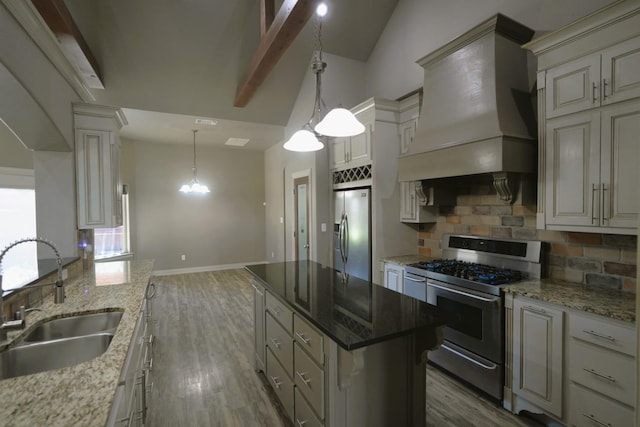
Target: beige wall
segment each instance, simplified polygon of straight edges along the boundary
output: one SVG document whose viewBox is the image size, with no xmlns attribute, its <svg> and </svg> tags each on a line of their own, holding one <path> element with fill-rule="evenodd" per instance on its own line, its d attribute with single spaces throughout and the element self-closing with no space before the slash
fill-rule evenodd
<svg viewBox="0 0 640 427">
<path fill-rule="evenodd" d="M 156 270 L 194 269 L 264 261 L 265 235 L 264 208 L 264 153 L 255 151 L 198 146 L 197 155 L 198 176 L 201 181 L 209 186 L 212 192 L 204 196 L 187 196 L 178 191 L 180 186 L 191 179 L 192 158 L 192 146 L 184 144 L 161 144 L 124 140 L 123 145 L 123 182 L 130 186 L 132 248 L 137 259 L 154 258 Z M 186 261 L 181 261 L 181 254 L 186 255 Z"/>
<path fill-rule="evenodd" d="M 4 124 L 0 120 L 0 167 L 28 169 L 33 169 L 33 161 L 31 151 L 25 148 L 13 135 Z"/>
</svg>

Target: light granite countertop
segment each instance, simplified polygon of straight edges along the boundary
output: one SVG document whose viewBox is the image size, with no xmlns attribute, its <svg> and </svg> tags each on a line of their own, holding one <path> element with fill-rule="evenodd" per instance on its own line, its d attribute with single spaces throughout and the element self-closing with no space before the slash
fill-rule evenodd
<svg viewBox="0 0 640 427">
<path fill-rule="evenodd" d="M 54 304 L 52 297 L 46 299 L 40 311 L 30 312 L 26 316 L 27 328 L 21 331 L 9 332 L 9 342 L 0 343 L 0 350 L 11 345 L 14 341 L 27 334 L 36 326 L 46 320 L 88 312 L 123 311 L 123 315 L 107 351 L 97 358 L 69 367 L 0 381 L 0 423 L 4 426 L 102 426 L 106 424 L 134 329 L 137 321 L 147 285 L 152 273 L 153 260 L 138 261 L 120 261 L 96 263 L 93 271 L 77 278 L 71 279 L 65 284 L 66 298 L 64 304 Z"/>
<path fill-rule="evenodd" d="M 506 292 L 563 306 L 569 308 L 612 318 L 628 322 L 635 322 L 635 294 L 622 291 L 547 279 L 533 279 L 519 282 L 502 289 Z"/>
<path fill-rule="evenodd" d="M 416 263 L 429 261 L 433 259 L 432 257 L 414 254 L 408 254 L 410 255 L 405 255 L 385 257 L 382 262 L 394 263 L 402 266 Z"/>
</svg>

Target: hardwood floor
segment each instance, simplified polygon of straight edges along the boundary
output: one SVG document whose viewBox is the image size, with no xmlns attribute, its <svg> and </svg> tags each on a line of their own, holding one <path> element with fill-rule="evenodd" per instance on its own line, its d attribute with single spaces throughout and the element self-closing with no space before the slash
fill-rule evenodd
<svg viewBox="0 0 640 427">
<path fill-rule="evenodd" d="M 156 341 L 154 351 L 153 385 L 147 421 L 150 427 L 172 426 L 218 426 L 223 427 L 244 426 L 291 426 L 275 403 L 275 398 L 264 378 L 253 370 L 252 348 L 253 342 L 253 295 L 248 273 L 243 270 L 226 270 L 222 271 L 165 276 L 154 278 L 157 288 L 157 295 L 153 303 Z M 513 415 L 471 391 L 430 365 L 427 370 L 427 426 L 433 427 L 534 426 L 530 421 Z"/>
</svg>

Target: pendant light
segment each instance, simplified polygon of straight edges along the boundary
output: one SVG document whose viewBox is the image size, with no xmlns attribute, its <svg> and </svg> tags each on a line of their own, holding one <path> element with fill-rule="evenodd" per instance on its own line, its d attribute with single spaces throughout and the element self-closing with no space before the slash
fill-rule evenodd
<svg viewBox="0 0 640 427">
<path fill-rule="evenodd" d="M 327 14 L 327 7 L 325 3 L 320 3 L 316 10 L 317 22 L 317 32 L 315 58 L 311 65 L 312 70 L 316 76 L 316 89 L 313 113 L 308 122 L 303 125 L 301 129 L 294 133 L 288 141 L 284 144 L 284 148 L 291 151 L 306 152 L 321 150 L 325 146 L 318 138 L 319 136 L 342 137 L 354 136 L 363 133 L 365 128 L 350 111 L 343 108 L 332 109 L 321 121 L 320 118 L 326 107 L 321 94 L 321 76 L 327 65 L 322 59 L 322 44 L 321 40 L 322 18 Z"/>
<path fill-rule="evenodd" d="M 197 176 L 196 159 L 196 145 L 195 147 L 197 129 L 192 130 L 193 134 L 193 166 L 192 170 L 193 172 L 193 176 L 189 184 L 182 185 L 179 191 L 187 194 L 194 193 L 201 193 L 199 194 L 209 193 L 210 191 L 207 185 L 200 183 Z"/>
</svg>

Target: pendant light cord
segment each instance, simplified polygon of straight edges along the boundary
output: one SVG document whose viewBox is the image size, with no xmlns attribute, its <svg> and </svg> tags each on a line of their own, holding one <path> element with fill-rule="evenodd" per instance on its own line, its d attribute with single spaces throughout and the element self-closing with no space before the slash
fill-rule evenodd
<svg viewBox="0 0 640 427">
<path fill-rule="evenodd" d="M 196 158 L 196 134 L 198 130 L 194 129 L 192 130 L 193 134 L 193 174 L 194 180 L 197 180 Z"/>
</svg>

